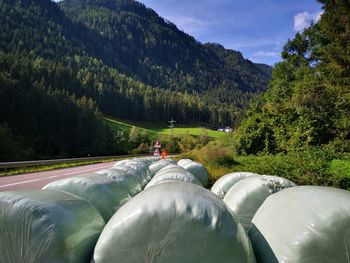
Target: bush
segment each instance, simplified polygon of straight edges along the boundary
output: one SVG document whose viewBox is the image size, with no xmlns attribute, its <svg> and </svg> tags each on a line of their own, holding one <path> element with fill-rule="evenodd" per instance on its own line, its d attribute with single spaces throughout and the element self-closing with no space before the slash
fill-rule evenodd
<svg viewBox="0 0 350 263">
<path fill-rule="evenodd" d="M 160 138 L 161 144 L 162 142 L 162 147 L 166 149 L 168 153 L 178 153 L 180 152 L 180 148 L 178 144 L 179 138 L 178 138 L 174 136 L 166 135 L 162 135 Z"/>
<path fill-rule="evenodd" d="M 139 147 L 133 150 L 132 151 L 133 154 L 145 154 L 150 152 L 150 148 L 148 144 L 146 143 L 142 143 L 138 146 Z"/>
<path fill-rule="evenodd" d="M 182 156 L 184 158 L 189 158 L 204 164 L 207 168 L 210 174 L 210 181 L 212 183 L 225 174 L 232 172 L 248 172 L 278 176 L 286 178 L 300 185 L 316 185 L 331 186 L 350 190 L 350 155 L 341 151 L 336 147 L 337 143 L 327 145 L 323 147 L 311 147 L 304 151 L 298 151 L 273 155 L 272 154 L 260 155 L 252 155 L 235 157 L 231 148 L 223 146 L 216 142 L 211 142 L 206 146 Z"/>
<path fill-rule="evenodd" d="M 333 181 L 337 187 L 344 189 L 350 190 L 350 160 L 341 160 L 335 159 L 337 160 L 332 160 L 330 164 L 330 173 L 331 173 L 333 177 Z"/>
<path fill-rule="evenodd" d="M 195 149 L 196 145 L 198 144 L 198 140 L 194 137 L 190 135 L 185 135 L 179 138 L 178 145 L 182 153 L 183 152 L 187 152 L 192 150 Z"/>
</svg>

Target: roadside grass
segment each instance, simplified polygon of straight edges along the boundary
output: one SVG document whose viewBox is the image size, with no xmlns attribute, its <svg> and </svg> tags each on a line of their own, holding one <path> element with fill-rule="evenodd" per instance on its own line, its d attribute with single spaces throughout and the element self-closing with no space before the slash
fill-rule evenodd
<svg viewBox="0 0 350 263">
<path fill-rule="evenodd" d="M 350 155 L 346 153 L 341 154 L 321 148 L 315 148 L 302 152 L 292 152 L 287 154 L 267 155 L 253 156 L 255 155 L 243 156 L 234 156 L 232 149 L 210 144 L 198 150 L 194 150 L 188 153 L 181 155 L 181 158 L 189 158 L 202 163 L 207 167 L 210 175 L 210 182 L 212 184 L 223 175 L 233 172 L 249 172 L 279 176 L 291 180 L 299 185 L 318 185 L 335 187 L 350 190 Z"/>
<path fill-rule="evenodd" d="M 67 168 L 75 167 L 79 166 L 86 165 L 101 163 L 116 161 L 120 160 L 125 158 L 120 157 L 122 158 L 116 158 L 103 160 L 89 161 L 78 162 L 70 163 L 58 164 L 43 166 L 37 166 L 21 168 L 1 169 L 0 170 L 0 177 L 7 176 L 23 174 L 28 173 L 33 173 L 37 172 L 53 170 Z"/>
<path fill-rule="evenodd" d="M 106 122 L 111 128 L 114 131 L 122 131 L 126 134 L 129 134 L 132 127 L 135 126 L 146 131 L 150 133 L 151 138 L 156 139 L 160 134 L 174 135 L 178 136 L 179 135 L 185 135 L 200 136 L 203 129 L 208 133 L 208 137 L 214 138 L 218 138 L 222 137 L 226 134 L 223 132 L 211 130 L 199 127 L 176 127 L 172 129 L 168 128 L 165 128 L 163 124 L 159 123 L 143 122 L 137 122 L 126 120 L 117 119 L 109 116 L 105 116 L 104 118 Z"/>
</svg>

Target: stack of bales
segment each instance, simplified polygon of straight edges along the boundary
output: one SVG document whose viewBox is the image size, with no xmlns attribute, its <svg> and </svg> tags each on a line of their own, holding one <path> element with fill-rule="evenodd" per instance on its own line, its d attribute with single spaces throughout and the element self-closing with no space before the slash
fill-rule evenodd
<svg viewBox="0 0 350 263">
<path fill-rule="evenodd" d="M 172 181 L 155 185 L 148 188 L 132 199 L 116 212 L 106 226 L 97 243 L 92 262 L 97 263 L 110 263 L 112 258 L 121 263 L 153 262 L 166 263 L 211 263 L 216 262 L 220 263 L 239 262 L 251 263 L 255 262 L 254 256 L 249 238 L 230 210 L 226 207 L 222 200 L 201 186 L 190 183 Z"/>
<path fill-rule="evenodd" d="M 181 160 L 177 163 L 171 160 L 159 160 L 151 158 L 118 161 L 113 168 L 89 175 L 73 177 L 50 183 L 42 191 L 0 192 L 0 262 L 29 263 L 37 262 L 98 263 L 120 262 L 125 263 L 153 262 L 166 263 L 259 262 L 300 262 L 304 263 L 329 262 L 349 263 L 350 225 L 350 192 L 324 187 L 299 187 L 285 178 L 247 173 L 233 173 L 224 176 L 216 182 L 210 191 L 202 187 L 208 185 L 208 172 L 204 166 L 188 159 Z"/>
<path fill-rule="evenodd" d="M 255 256 L 257 262 L 268 263 L 284 262 L 288 263 L 297 262 L 301 263 L 332 262 L 349 262 L 350 226 L 350 192 L 326 187 L 297 186 L 292 182 L 283 178 L 242 172 L 225 175 L 214 184 L 211 190 L 224 201 L 227 206 L 236 216 L 239 223 L 243 225 L 251 240 Z"/>
</svg>

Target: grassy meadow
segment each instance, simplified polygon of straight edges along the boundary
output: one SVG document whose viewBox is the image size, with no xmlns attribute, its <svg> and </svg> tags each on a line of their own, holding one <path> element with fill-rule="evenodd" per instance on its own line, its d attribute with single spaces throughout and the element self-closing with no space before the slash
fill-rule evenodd
<svg viewBox="0 0 350 263">
<path fill-rule="evenodd" d="M 203 130 L 205 130 L 209 138 L 218 138 L 223 137 L 226 133 L 218 131 L 211 130 L 199 127 L 176 127 L 172 129 L 166 128 L 166 124 L 159 123 L 137 122 L 132 122 L 134 121 L 116 119 L 111 117 L 105 117 L 104 119 L 113 131 L 123 131 L 128 134 L 129 134 L 133 126 L 137 127 L 144 131 L 148 132 L 153 139 L 160 135 L 164 134 L 169 135 L 174 135 L 178 136 L 183 135 L 200 136 Z"/>
</svg>

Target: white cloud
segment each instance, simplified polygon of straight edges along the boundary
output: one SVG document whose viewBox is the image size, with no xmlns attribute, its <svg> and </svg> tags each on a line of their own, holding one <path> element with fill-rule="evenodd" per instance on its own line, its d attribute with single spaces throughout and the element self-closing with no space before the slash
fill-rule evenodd
<svg viewBox="0 0 350 263">
<path fill-rule="evenodd" d="M 315 13 L 311 13 L 304 11 L 306 12 L 299 13 L 294 16 L 294 31 L 300 32 L 304 30 L 306 28 L 310 26 L 312 22 L 316 23 L 320 18 L 322 14 L 322 12 Z"/>
<path fill-rule="evenodd" d="M 280 56 L 280 52 L 274 51 L 260 51 L 262 50 L 255 52 L 253 55 L 253 57 L 278 57 Z"/>
</svg>

